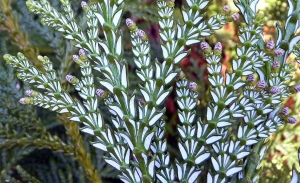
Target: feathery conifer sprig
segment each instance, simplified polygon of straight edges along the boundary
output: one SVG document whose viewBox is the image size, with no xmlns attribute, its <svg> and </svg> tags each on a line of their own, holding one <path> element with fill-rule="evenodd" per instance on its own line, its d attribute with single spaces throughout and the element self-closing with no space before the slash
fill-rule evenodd
<svg viewBox="0 0 300 183">
<path fill-rule="evenodd" d="M 88 4 L 83 1 L 81 5 L 86 14 L 88 27 L 86 34 L 76 22 L 69 0 L 61 0 L 63 12 L 59 13 L 45 0 L 38 1 L 28 0 L 26 4 L 32 12 L 41 15 L 43 23 L 63 32 L 65 37 L 75 42 L 74 46 L 80 48 L 79 55 L 74 55 L 73 60 L 80 66 L 82 78 L 67 75 L 66 80 L 74 85 L 83 101 L 73 98 L 63 89 L 51 62 L 48 57 L 38 56 L 46 72 L 41 72 L 29 63 L 27 58 L 20 52 L 17 58 L 8 54 L 4 56 L 7 63 L 17 68 L 19 78 L 44 90 L 40 92 L 26 92 L 29 96 L 20 100 L 21 104 L 33 104 L 69 115 L 70 122 L 81 122 L 83 126 L 82 131 L 97 137 L 97 141 L 92 143 L 95 147 L 108 152 L 109 156 L 105 157 L 105 161 L 121 172 L 120 179 L 125 182 L 173 182 L 178 180 L 184 182 L 195 182 L 203 170 L 207 171 L 207 182 L 223 182 L 256 181 L 258 177 L 258 165 L 264 154 L 267 145 L 264 141 L 271 132 L 275 132 L 284 122 L 295 123 L 296 118 L 280 112 L 280 104 L 291 92 L 285 79 L 290 79 L 293 68 L 284 62 L 300 38 L 294 35 L 296 28 L 296 14 L 299 8 L 289 2 L 290 8 L 284 34 L 277 25 L 279 33 L 276 43 L 270 39 L 265 45 L 262 35 L 263 18 L 256 11 L 257 1 L 250 2 L 241 0 L 235 2 L 245 21 L 240 27 L 238 38 L 240 42 L 236 49 L 236 56 L 232 62 L 232 69 L 221 76 L 222 66 L 221 62 L 222 44 L 217 42 L 213 49 L 203 40 L 230 21 L 235 21 L 241 17 L 236 11 L 232 15 L 228 6 L 224 6 L 222 12 L 206 19 L 202 12 L 208 6 L 209 0 L 187 0 L 187 6 L 182 8 L 183 24 L 173 18 L 175 0 L 157 0 L 163 60 L 151 62 L 149 39 L 145 31 L 139 29 L 132 20 L 127 19 L 126 23 L 130 31 L 134 61 L 138 69 L 136 73 L 141 80 L 138 90 L 130 91 L 127 63 L 123 56 L 123 45 L 122 33 L 119 29 L 122 15 L 125 7 L 123 0 L 113 1 L 105 0 Z M 185 47 L 196 43 L 199 44 L 206 57 L 211 99 L 207 106 L 206 116 L 203 120 L 195 119 L 198 94 L 198 85 L 184 78 L 182 71 L 174 69 L 179 62 L 189 54 L 191 50 L 185 51 Z M 176 86 L 177 102 L 179 107 L 178 114 L 181 123 L 178 127 L 179 136 L 178 145 L 182 158 L 171 162 L 164 136 L 165 132 L 162 117 L 165 112 L 160 106 L 173 89 L 169 85 L 177 78 Z M 103 100 L 109 111 L 112 122 L 111 126 L 104 122 L 102 111 L 98 109 L 99 100 Z M 83 161 L 90 156 L 84 152 L 77 155 L 83 167 L 92 167 L 90 161 Z M 104 89 L 96 89 L 92 69 L 99 71 L 100 75 L 97 79 Z M 76 126 L 70 125 L 67 130 L 70 136 L 73 128 L 76 138 L 82 142 Z M 90 180 L 98 181 L 95 170 L 85 171 Z M 103 30 L 104 39 L 98 38 L 98 27 Z M 136 100 L 137 91 L 144 97 Z M 300 88 L 297 84 L 292 90 L 299 92 Z M 258 81 L 254 80 L 257 74 Z"/>
</svg>

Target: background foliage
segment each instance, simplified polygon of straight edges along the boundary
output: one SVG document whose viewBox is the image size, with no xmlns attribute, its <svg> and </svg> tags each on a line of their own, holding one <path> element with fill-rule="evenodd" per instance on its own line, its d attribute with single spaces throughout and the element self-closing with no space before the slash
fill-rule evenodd
<svg viewBox="0 0 300 183">
<path fill-rule="evenodd" d="M 84 176 L 84 172 L 79 162 L 72 140 L 68 135 L 68 130 L 64 116 L 58 116 L 54 113 L 38 108 L 30 106 L 20 106 L 18 100 L 23 96 L 24 92 L 28 87 L 15 77 L 14 70 L 6 65 L 1 55 L 0 60 L 0 147 L 1 157 L 0 161 L 1 181 L 8 180 L 12 182 L 47 182 L 51 183 L 76 182 L 89 182 Z M 72 54 L 78 51 L 71 46 L 70 42 L 63 39 L 61 34 L 39 23 L 39 17 L 30 13 L 25 5 L 25 0 L 0 0 L 0 55 L 7 53 L 15 54 L 21 50 L 38 67 L 37 55 L 46 55 L 54 62 L 54 69 L 59 71 L 62 82 L 66 74 L 72 74 L 76 76 L 80 69 L 72 61 Z M 269 140 L 270 145 L 268 152 L 262 164 L 264 168 L 261 176 L 265 177 L 264 182 L 288 182 L 293 163 L 297 163 L 297 149 L 300 145 L 297 133 L 300 129 L 300 124 L 294 126 L 286 125 Z M 122 29 L 126 30 L 125 18 L 131 17 L 142 29 L 146 30 L 151 46 L 152 55 L 160 55 L 159 44 L 156 6 L 153 0 L 127 0 Z M 207 78 L 206 63 L 199 51 L 199 46 L 193 46 L 191 54 L 180 63 L 189 80 L 198 83 L 201 98 L 197 110 L 204 112 L 200 115 L 205 115 L 204 107 L 209 97 L 207 91 L 208 85 Z M 118 172 L 102 160 L 103 153 L 90 146 L 91 137 L 81 133 L 86 152 L 91 154 L 91 161 L 104 182 L 116 182 Z M 236 26 L 232 22 L 207 40 L 211 45 L 219 41 L 223 43 L 224 48 L 222 66 L 229 65 L 234 50 L 237 30 Z M 179 158 L 177 143 L 171 138 L 177 135 L 176 127 L 178 122 L 177 105 L 173 100 L 175 95 L 171 94 L 166 101 L 167 112 L 165 117 L 167 131 L 168 149 L 173 157 Z M 266 16 L 268 27 L 265 27 L 265 35 L 271 37 L 275 35 L 273 26 L 275 20 L 280 22 L 285 19 L 283 12 L 287 10 L 286 1 L 267 0 L 262 11 Z M 80 5 L 80 1 L 72 0 L 73 9 L 76 13 L 77 20 L 81 25 L 85 25 L 86 20 L 82 18 L 83 12 Z M 221 0 L 215 0 L 207 11 L 208 15 L 216 13 L 226 2 Z M 300 101 L 296 98 L 290 98 L 286 104 L 293 108 L 293 114 L 299 114 Z M 130 49 L 132 45 L 126 44 L 124 48 L 126 59 L 128 60 L 131 71 L 135 70 Z M 62 85 L 75 97 L 79 96 L 66 82 Z M 48 0 L 59 11 L 61 7 L 59 0 Z M 176 0 L 177 19 L 181 18 L 178 7 L 185 1 Z M 124 31 L 124 43 L 130 43 L 130 36 L 128 31 Z M 129 74 L 129 80 L 133 81 L 134 74 Z M 137 83 L 131 82 L 133 88 L 137 87 Z M 103 36 L 100 29 L 99 37 Z M 296 75 L 295 81 L 299 80 Z"/>
</svg>

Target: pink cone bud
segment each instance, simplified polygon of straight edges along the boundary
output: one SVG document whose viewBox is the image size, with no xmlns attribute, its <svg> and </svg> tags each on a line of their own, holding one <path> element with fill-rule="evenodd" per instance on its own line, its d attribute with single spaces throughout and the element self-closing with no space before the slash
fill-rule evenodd
<svg viewBox="0 0 300 183">
<path fill-rule="evenodd" d="M 197 89 L 197 83 L 193 82 L 190 82 L 189 85 L 189 89 L 193 91 L 196 91 Z"/>
<path fill-rule="evenodd" d="M 286 120 L 288 120 L 288 123 L 293 124 L 295 124 L 297 121 L 298 120 L 294 117 L 290 117 Z"/>
<path fill-rule="evenodd" d="M 274 53 L 276 56 L 280 56 L 284 55 L 285 51 L 283 49 L 279 48 L 277 48 L 274 52 Z"/>
<path fill-rule="evenodd" d="M 223 6 L 222 10 L 227 13 L 231 10 L 230 9 L 229 5 L 224 5 L 226 6 Z"/>
<path fill-rule="evenodd" d="M 251 74 L 247 76 L 247 81 L 249 82 L 253 82 L 255 79 L 254 74 Z"/>
<path fill-rule="evenodd" d="M 259 82 L 258 80 L 257 86 L 258 88 L 263 89 L 267 86 L 267 85 L 266 81 L 262 80 L 260 80 Z"/>
<path fill-rule="evenodd" d="M 284 107 L 281 112 L 282 115 L 287 116 L 289 114 L 290 110 L 288 107 Z"/>
<path fill-rule="evenodd" d="M 274 41 L 270 39 L 267 43 L 266 46 L 268 49 L 272 49 L 276 46 L 275 45 Z"/>
<path fill-rule="evenodd" d="M 210 47 L 208 43 L 204 41 L 200 43 L 200 48 L 204 51 L 209 49 Z"/>
<path fill-rule="evenodd" d="M 137 36 L 143 41 L 147 41 L 148 39 L 147 35 L 146 34 L 143 30 L 138 29 L 137 32 Z"/>
<path fill-rule="evenodd" d="M 270 88 L 270 92 L 273 94 L 277 94 L 280 93 L 281 89 L 277 86 L 273 86 Z"/>
<path fill-rule="evenodd" d="M 231 16 L 234 21 L 238 20 L 239 18 L 239 13 L 235 12 L 237 13 L 233 13 Z"/>
</svg>

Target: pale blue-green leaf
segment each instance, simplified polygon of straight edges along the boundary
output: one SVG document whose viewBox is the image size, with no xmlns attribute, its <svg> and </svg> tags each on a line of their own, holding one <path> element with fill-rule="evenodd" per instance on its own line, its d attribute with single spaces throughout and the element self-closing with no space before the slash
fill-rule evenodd
<svg viewBox="0 0 300 183">
<path fill-rule="evenodd" d="M 187 12 L 186 11 L 182 11 L 182 15 L 185 22 L 189 21 L 189 17 Z"/>
<path fill-rule="evenodd" d="M 167 48 L 163 45 L 161 46 L 163 53 L 163 57 L 166 58 L 168 57 L 168 53 Z"/>
<path fill-rule="evenodd" d="M 144 98 L 147 103 L 150 99 L 149 95 L 145 90 L 141 89 L 140 90 L 141 92 L 144 97 Z"/>
<path fill-rule="evenodd" d="M 183 173 L 182 167 L 178 164 L 176 162 L 177 170 L 178 175 L 177 175 L 179 179 L 180 180 L 181 180 L 184 172 Z M 184 165 L 183 164 L 183 166 L 184 166 Z"/>
<path fill-rule="evenodd" d="M 290 42 L 289 47 L 289 52 L 287 53 L 291 53 L 293 51 L 294 47 L 294 45 L 300 41 L 300 36 L 298 36 L 294 37 Z"/>
<path fill-rule="evenodd" d="M 207 138 L 206 141 L 207 144 L 211 144 L 221 139 L 223 137 L 221 136 L 214 136 Z"/>
<path fill-rule="evenodd" d="M 174 72 L 174 73 L 169 74 L 165 80 L 165 83 L 166 85 L 172 81 L 177 75 L 178 74 Z"/>
<path fill-rule="evenodd" d="M 150 146 L 154 133 L 155 132 L 150 132 L 152 133 L 148 134 L 144 140 L 144 146 L 146 150 L 148 150 Z"/>
<path fill-rule="evenodd" d="M 154 177 L 154 169 L 155 171 L 154 167 L 155 169 L 154 165 L 155 161 L 154 160 L 150 162 L 148 166 L 148 171 L 151 177 Z"/>
<path fill-rule="evenodd" d="M 278 46 L 282 40 L 283 35 L 282 32 L 281 28 L 280 27 L 278 22 L 276 22 L 276 26 L 278 34 L 276 44 L 276 46 Z"/>
<path fill-rule="evenodd" d="M 104 81 L 100 81 L 100 84 L 106 88 L 112 93 L 113 93 L 113 85 L 112 85 L 108 82 Z"/>
<path fill-rule="evenodd" d="M 128 87 L 127 78 L 127 73 L 125 72 L 127 72 L 125 64 L 122 69 L 121 76 L 121 83 L 126 89 Z"/>
<path fill-rule="evenodd" d="M 229 126 L 232 124 L 229 122 L 218 122 L 217 125 L 217 127 L 224 127 Z"/>
<path fill-rule="evenodd" d="M 122 14 L 122 9 L 123 11 L 122 7 L 114 16 L 113 19 L 113 23 L 117 28 L 119 24 L 119 22 L 121 19 L 120 18 Z"/>
<path fill-rule="evenodd" d="M 246 143 L 246 145 L 252 145 L 257 143 L 259 141 L 255 140 L 247 140 Z"/>
<path fill-rule="evenodd" d="M 157 173 L 156 175 L 159 180 L 163 183 L 168 183 L 167 179 L 166 179 Z"/>
<path fill-rule="evenodd" d="M 226 171 L 226 176 L 229 176 L 227 177 L 231 176 L 236 173 L 242 170 L 242 167 L 236 167 L 232 168 Z"/>
<path fill-rule="evenodd" d="M 156 105 L 160 105 L 163 100 L 169 95 L 170 91 L 168 91 L 164 92 L 164 93 L 160 95 L 156 102 Z"/>
<path fill-rule="evenodd" d="M 122 133 L 119 134 L 126 140 L 126 142 L 131 150 L 135 149 L 134 148 L 134 147 L 129 137 L 126 135 Z"/>
<path fill-rule="evenodd" d="M 184 160 L 187 159 L 187 155 L 188 156 L 186 151 L 182 144 L 180 143 L 178 143 L 181 155 L 182 155 L 182 157 Z"/>
<path fill-rule="evenodd" d="M 135 117 L 136 113 L 135 106 L 135 95 L 130 99 L 129 106 L 130 112 L 133 117 Z"/>
<path fill-rule="evenodd" d="M 249 152 L 242 152 L 237 155 L 237 159 L 241 159 L 249 155 L 251 153 Z"/>
<path fill-rule="evenodd" d="M 90 134 L 90 135 L 94 135 L 94 131 L 92 129 L 85 127 L 81 129 L 82 132 Z"/>
<path fill-rule="evenodd" d="M 214 157 L 211 157 L 211 160 L 215 171 L 219 171 L 220 167 L 220 166 L 216 160 L 215 161 Z"/>
<path fill-rule="evenodd" d="M 209 0 L 204 0 L 204 2 L 203 0 L 199 6 L 200 9 L 202 9 L 206 7 L 209 2 Z"/>
<path fill-rule="evenodd" d="M 191 176 L 188 178 L 188 182 L 192 183 L 195 182 L 195 181 L 198 177 L 201 172 L 202 171 L 196 171 L 194 172 L 193 172 Z"/>
<path fill-rule="evenodd" d="M 194 1 L 193 2 L 190 0 L 185 1 L 187 2 L 188 6 L 192 7 L 190 6 L 192 6 Z"/>
<path fill-rule="evenodd" d="M 74 39 L 72 35 L 66 35 L 65 37 L 66 39 L 70 39 L 70 40 Z"/>
<path fill-rule="evenodd" d="M 299 183 L 298 173 L 297 172 L 294 168 L 292 171 L 292 178 L 290 182 L 291 183 Z"/>
<path fill-rule="evenodd" d="M 163 113 L 159 113 L 157 114 L 153 117 L 151 119 L 149 122 L 149 125 L 152 126 L 154 124 L 162 117 Z"/>
<path fill-rule="evenodd" d="M 105 145 L 101 143 L 92 143 L 93 146 L 104 151 L 107 151 L 107 149 Z"/>
<path fill-rule="evenodd" d="M 200 41 L 196 39 L 190 39 L 192 40 L 187 40 L 186 43 L 187 46 L 197 43 L 201 42 Z"/>
<path fill-rule="evenodd" d="M 120 165 L 114 161 L 110 159 L 105 158 L 105 161 L 112 166 L 118 170 L 120 170 Z"/>
<path fill-rule="evenodd" d="M 110 53 L 110 52 L 107 45 L 105 43 L 99 42 L 100 45 L 104 50 L 106 54 Z"/>
<path fill-rule="evenodd" d="M 116 53 L 119 55 L 121 55 L 122 47 L 122 41 L 121 36 L 120 36 L 117 42 L 116 47 Z"/>
<path fill-rule="evenodd" d="M 210 153 L 205 153 L 199 156 L 195 159 L 195 162 L 197 165 L 201 163 L 207 159 L 208 157 L 209 159 Z"/>
<path fill-rule="evenodd" d="M 110 105 L 109 107 L 117 113 L 121 119 L 123 118 L 124 114 L 123 112 L 119 107 Z"/>
<path fill-rule="evenodd" d="M 176 64 L 182 60 L 183 58 L 187 56 L 187 52 L 183 52 L 181 53 L 175 57 L 174 62 Z"/>
<path fill-rule="evenodd" d="M 125 159 L 124 159 L 126 164 L 130 165 L 129 164 L 130 160 L 130 154 L 131 156 L 130 149 L 128 148 L 125 155 Z"/>
<path fill-rule="evenodd" d="M 250 1 L 250 7 L 255 14 L 256 12 L 256 8 L 258 1 L 259 0 L 252 0 L 254 1 Z"/>
<path fill-rule="evenodd" d="M 73 116 L 69 119 L 72 121 L 75 121 L 80 122 L 80 118 L 77 116 Z"/>
<path fill-rule="evenodd" d="M 292 1 L 290 0 L 288 0 L 288 4 L 289 10 L 288 9 L 287 17 L 289 17 L 292 13 L 294 10 L 294 5 Z"/>
<path fill-rule="evenodd" d="M 105 22 L 104 18 L 103 17 L 100 13 L 94 13 L 95 15 L 98 19 L 101 25 L 102 27 Z"/>
</svg>

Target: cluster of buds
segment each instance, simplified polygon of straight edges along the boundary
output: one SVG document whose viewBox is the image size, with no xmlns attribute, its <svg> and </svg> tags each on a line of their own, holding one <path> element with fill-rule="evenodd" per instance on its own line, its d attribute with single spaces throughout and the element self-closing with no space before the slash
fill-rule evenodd
<svg viewBox="0 0 300 183">
<path fill-rule="evenodd" d="M 82 65 L 83 63 L 88 61 L 88 59 L 86 55 L 86 53 L 84 49 L 80 49 L 79 52 L 79 56 L 77 55 L 73 55 L 73 61 L 77 63 L 78 65 Z"/>
<path fill-rule="evenodd" d="M 288 116 L 290 112 L 290 109 L 288 107 L 284 107 L 281 111 L 281 115 L 285 121 L 289 123 L 290 124 L 294 124 L 298 121 L 297 120 L 296 118 L 292 116 Z"/>
<path fill-rule="evenodd" d="M 278 56 L 283 56 L 285 52 L 282 48 L 276 48 L 275 50 L 275 42 L 271 39 L 270 38 L 266 44 L 266 53 L 273 56 L 280 57 Z"/>
</svg>

